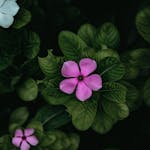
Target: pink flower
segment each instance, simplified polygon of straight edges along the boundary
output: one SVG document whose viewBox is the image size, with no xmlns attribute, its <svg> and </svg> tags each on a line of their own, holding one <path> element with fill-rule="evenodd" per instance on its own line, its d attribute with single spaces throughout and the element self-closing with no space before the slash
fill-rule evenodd
<svg viewBox="0 0 150 150">
<path fill-rule="evenodd" d="M 36 136 L 33 135 L 34 131 L 34 129 L 32 128 L 28 128 L 30 129 L 25 129 L 24 132 L 22 130 L 18 129 L 15 131 L 15 135 L 12 140 L 12 142 L 15 146 L 19 148 L 20 146 L 20 150 L 28 150 L 30 149 L 30 145 L 35 146 L 38 144 L 38 140 Z"/>
<path fill-rule="evenodd" d="M 68 78 L 60 82 L 60 90 L 67 94 L 72 94 L 75 90 L 76 88 L 76 96 L 80 101 L 84 101 L 88 99 L 92 96 L 92 91 L 97 91 L 102 88 L 102 80 L 100 75 L 96 74 L 90 74 L 92 73 L 96 70 L 97 66 L 97 65 L 96 61 L 89 58 L 85 58 L 80 60 L 79 65 L 74 61 L 65 61 L 63 65 L 61 71 L 62 76 Z"/>
</svg>

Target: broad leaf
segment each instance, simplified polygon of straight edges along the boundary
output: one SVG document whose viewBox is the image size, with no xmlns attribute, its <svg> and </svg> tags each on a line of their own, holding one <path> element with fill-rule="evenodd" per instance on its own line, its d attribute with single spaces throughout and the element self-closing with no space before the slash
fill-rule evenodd
<svg viewBox="0 0 150 150">
<path fill-rule="evenodd" d="M 26 80 L 18 86 L 17 91 L 19 97 L 24 101 L 32 101 L 36 99 L 38 95 L 38 88 L 37 84 L 35 80 L 31 78 L 30 78 Z"/>
<path fill-rule="evenodd" d="M 27 10 L 23 8 L 21 8 L 15 19 L 13 26 L 14 28 L 19 29 L 23 27 L 28 24 L 31 20 L 31 15 L 30 11 Z"/>
<path fill-rule="evenodd" d="M 61 76 L 62 59 L 61 57 L 57 57 L 53 55 L 51 50 L 48 51 L 48 56 L 43 58 L 41 58 L 39 57 L 38 59 L 40 67 L 42 71 L 46 76 L 47 77 L 52 79 L 53 78 L 57 78 L 55 77 L 59 75 Z"/>
<path fill-rule="evenodd" d="M 101 61 L 99 66 L 98 69 L 101 74 L 103 81 L 115 81 L 119 80 L 124 76 L 125 72 L 125 68 L 123 64 L 117 59 L 112 57 L 108 57 Z"/>
<path fill-rule="evenodd" d="M 29 116 L 29 112 L 27 108 L 25 107 L 20 107 L 18 108 L 12 112 L 11 116 L 10 117 L 10 124 L 16 123 L 17 124 L 21 126 L 22 125 L 26 122 Z"/>
<path fill-rule="evenodd" d="M 45 106 L 43 107 L 39 110 L 34 118 L 35 120 L 40 121 L 43 125 L 45 129 L 49 131 L 54 129 L 57 128 L 58 128 L 64 125 L 70 121 L 70 117 L 63 107 L 57 107 L 49 106 Z"/>
<path fill-rule="evenodd" d="M 127 90 L 126 87 L 119 83 L 113 82 L 106 82 L 108 83 L 104 83 L 103 86 L 102 90 L 100 91 L 102 96 L 104 99 L 112 102 L 123 103 L 126 101 L 126 94 Z"/>
<path fill-rule="evenodd" d="M 96 115 L 94 122 L 92 126 L 92 129 L 97 132 L 101 134 L 104 134 L 110 131 L 114 123 L 115 123 L 113 119 L 104 112 L 99 108 Z"/>
<path fill-rule="evenodd" d="M 85 102 L 81 102 L 75 99 L 71 99 L 73 100 L 67 102 L 66 104 L 67 110 L 72 117 L 72 122 L 75 127 L 80 130 L 84 131 L 90 128 L 93 122 L 96 115 L 97 109 L 97 101 L 92 98 L 92 99 L 89 100 Z"/>
<path fill-rule="evenodd" d="M 83 25 L 79 28 L 78 33 L 79 37 L 85 42 L 86 42 L 87 45 L 91 47 L 94 47 L 93 43 L 94 45 L 94 41 L 96 33 L 96 28 L 90 24 L 85 24 Z"/>
<path fill-rule="evenodd" d="M 127 117 L 128 117 L 129 113 L 129 109 L 127 105 L 124 103 L 119 103 L 108 101 L 107 99 L 103 99 L 102 102 L 103 109 L 106 114 L 112 118 L 112 119 L 118 121 L 116 120 L 121 120 Z"/>
<path fill-rule="evenodd" d="M 23 40 L 24 38 L 23 45 L 23 50 L 24 54 L 28 59 L 32 59 L 36 57 L 38 55 L 40 48 L 40 39 L 38 34 L 34 32 L 28 31 L 30 32 L 24 32 L 24 35 Z"/>
<path fill-rule="evenodd" d="M 87 46 L 86 44 L 80 37 L 73 33 L 68 31 L 62 31 L 59 36 L 59 45 L 64 55 L 67 59 L 74 60 L 80 60 L 81 56 L 81 54 L 82 50 L 86 48 Z"/>
<path fill-rule="evenodd" d="M 144 98 L 144 102 L 149 106 L 150 106 L 150 77 L 145 83 L 143 91 Z"/>
<path fill-rule="evenodd" d="M 118 47 L 120 40 L 120 36 L 118 31 L 116 27 L 111 23 L 106 23 L 102 25 L 101 28 L 99 28 L 97 32 L 95 41 L 96 47 L 100 49 L 101 48 L 105 46 L 109 48 L 110 48 L 114 49 Z"/>
<path fill-rule="evenodd" d="M 127 88 L 126 102 L 128 106 L 130 111 L 136 110 L 141 104 L 141 100 L 139 98 L 139 92 L 137 88 L 133 85 L 127 82 L 123 81 L 120 82 Z"/>
<path fill-rule="evenodd" d="M 150 43 L 150 7 L 149 7 L 147 8 L 146 8 L 140 11 L 137 15 L 136 19 L 136 23 L 137 29 L 140 34 L 146 41 Z"/>
</svg>

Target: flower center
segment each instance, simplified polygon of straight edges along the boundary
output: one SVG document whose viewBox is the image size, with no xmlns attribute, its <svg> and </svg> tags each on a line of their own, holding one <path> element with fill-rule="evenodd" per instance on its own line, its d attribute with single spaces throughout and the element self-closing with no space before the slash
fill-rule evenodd
<svg viewBox="0 0 150 150">
<path fill-rule="evenodd" d="M 26 136 L 24 136 L 23 135 L 22 140 L 26 140 Z"/>
<path fill-rule="evenodd" d="M 79 77 L 78 75 L 78 80 L 81 81 L 83 80 L 83 76 L 81 74 Z"/>
</svg>

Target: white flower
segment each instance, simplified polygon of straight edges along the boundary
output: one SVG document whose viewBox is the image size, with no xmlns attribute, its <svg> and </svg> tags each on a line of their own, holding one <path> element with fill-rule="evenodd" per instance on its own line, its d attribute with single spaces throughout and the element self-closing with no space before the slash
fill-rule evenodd
<svg viewBox="0 0 150 150">
<path fill-rule="evenodd" d="M 17 3 L 16 4 L 16 0 L 0 0 L 0 26 L 4 28 L 8 28 L 12 25 L 14 21 L 14 17 L 17 13 L 19 11 L 19 7 Z"/>
</svg>

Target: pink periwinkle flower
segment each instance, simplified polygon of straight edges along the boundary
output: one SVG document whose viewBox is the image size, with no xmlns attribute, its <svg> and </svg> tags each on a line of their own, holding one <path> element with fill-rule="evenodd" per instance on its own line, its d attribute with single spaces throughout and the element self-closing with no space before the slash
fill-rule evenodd
<svg viewBox="0 0 150 150">
<path fill-rule="evenodd" d="M 34 134 L 34 129 L 32 128 L 27 128 L 29 129 L 25 129 L 23 132 L 21 129 L 17 129 L 15 132 L 15 136 L 13 137 L 12 142 L 15 146 L 19 148 L 20 146 L 20 150 L 28 150 L 30 149 L 30 145 L 35 146 L 37 145 L 39 141 L 38 140 L 36 136 L 32 134 Z"/>
<path fill-rule="evenodd" d="M 97 91 L 102 88 L 102 80 L 100 75 L 98 74 L 92 74 L 96 69 L 97 68 L 97 64 L 96 61 L 89 58 L 84 58 L 80 60 L 79 65 L 74 61 L 65 61 L 63 65 L 61 71 L 62 76 L 67 78 L 60 82 L 60 90 L 67 94 L 72 94 L 76 89 L 76 96 L 80 101 L 84 101 L 88 99 L 92 96 L 92 91 Z"/>
</svg>

